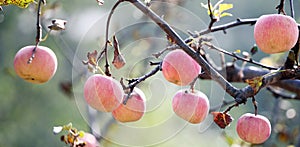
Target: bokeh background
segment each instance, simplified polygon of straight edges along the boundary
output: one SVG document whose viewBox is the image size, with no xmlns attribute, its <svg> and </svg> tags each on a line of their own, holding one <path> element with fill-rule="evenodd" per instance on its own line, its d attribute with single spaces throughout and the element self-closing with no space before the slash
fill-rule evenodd
<svg viewBox="0 0 300 147">
<path fill-rule="evenodd" d="M 172 111 L 171 103 L 172 97 L 177 90 L 189 87 L 179 87 L 165 81 L 161 73 L 159 73 L 138 86 L 144 91 L 147 98 L 147 112 L 143 119 L 134 123 L 121 124 L 114 121 L 109 113 L 99 113 L 88 116 L 88 112 L 96 112 L 87 107 L 83 99 L 82 90 L 84 82 L 89 75 L 86 67 L 82 65 L 81 61 L 86 59 L 86 54 L 95 50 L 100 50 L 103 45 L 106 19 L 110 7 L 114 4 L 115 0 L 106 0 L 104 6 L 98 6 L 95 0 L 84 1 L 74 0 L 64 0 L 58 1 L 48 0 L 43 12 L 42 22 L 44 35 L 52 19 L 58 18 L 67 20 L 66 30 L 59 32 L 52 32 L 48 39 L 40 44 L 49 47 L 56 53 L 58 60 L 58 67 L 57 72 L 53 79 L 45 84 L 37 85 L 25 82 L 16 75 L 13 68 L 13 62 L 14 56 L 19 49 L 27 45 L 35 44 L 36 14 L 34 4 L 25 10 L 14 6 L 4 6 L 0 16 L 0 147 L 14 147 L 25 146 L 29 147 L 52 146 L 66 146 L 60 139 L 60 135 L 54 135 L 52 131 L 53 126 L 62 125 L 72 122 L 73 126 L 81 130 L 90 131 L 90 126 L 94 127 L 94 131 L 102 136 L 101 145 L 106 147 L 123 146 L 161 146 L 165 147 L 174 146 L 221 146 L 248 145 L 241 142 L 235 131 L 235 123 L 239 116 L 246 112 L 253 112 L 253 107 L 251 102 L 234 109 L 230 113 L 234 119 L 230 127 L 223 130 L 213 124 L 211 115 L 202 123 L 198 125 L 190 125 L 178 118 Z M 121 70 L 112 69 L 113 76 L 117 79 L 123 78 L 136 78 L 150 71 L 153 67 L 148 65 L 149 61 L 161 61 L 162 57 L 157 59 L 150 55 L 158 52 L 166 46 L 167 42 L 163 32 L 141 13 L 132 6 L 126 3 L 116 11 L 112 21 L 110 36 L 115 32 L 119 40 L 122 52 L 127 60 L 126 66 Z M 267 90 L 262 90 L 257 96 L 259 113 L 269 118 L 273 127 L 272 136 L 263 146 L 286 146 L 299 143 L 300 137 L 299 101 L 276 99 Z M 198 31 L 205 29 L 209 21 L 206 10 L 199 4 L 207 1 L 189 0 L 162 0 L 153 2 L 152 9 L 173 26 L 183 38 L 187 37 L 187 30 Z M 261 1 L 257 0 L 227 0 L 224 2 L 233 4 L 234 8 L 228 11 L 234 16 L 222 18 L 216 25 L 233 21 L 239 18 L 256 18 L 263 14 L 277 13 L 276 7 L 280 1 L 270 0 Z M 253 38 L 253 26 L 242 26 L 227 30 L 227 35 L 220 31 L 209 35 L 213 37 L 213 43 L 229 51 L 239 50 L 244 51 L 249 51 L 255 42 Z M 232 100 L 214 81 L 199 80 L 196 87 L 208 95 L 212 107 L 221 103 L 224 99 L 228 101 Z M 300 0 L 294 0 L 296 21 L 300 24 Z M 269 56 L 259 51 L 253 58 L 258 61 Z M 209 51 L 216 64 L 220 64 L 218 54 L 214 51 Z M 276 62 L 284 59 L 286 54 L 271 56 Z M 290 14 L 288 0 L 286 6 L 286 13 Z M 238 87 L 244 87 L 244 83 L 233 83 Z M 226 56 L 226 61 L 231 62 L 232 58 Z"/>
</svg>

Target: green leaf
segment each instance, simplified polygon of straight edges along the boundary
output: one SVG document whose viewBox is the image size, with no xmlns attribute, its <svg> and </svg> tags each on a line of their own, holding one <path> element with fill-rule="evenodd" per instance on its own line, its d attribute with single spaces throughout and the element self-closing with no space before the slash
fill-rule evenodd
<svg viewBox="0 0 300 147">
<path fill-rule="evenodd" d="M 231 4 L 221 3 L 223 4 L 219 4 L 219 13 L 221 13 L 232 8 L 233 8 L 233 4 Z"/>
</svg>

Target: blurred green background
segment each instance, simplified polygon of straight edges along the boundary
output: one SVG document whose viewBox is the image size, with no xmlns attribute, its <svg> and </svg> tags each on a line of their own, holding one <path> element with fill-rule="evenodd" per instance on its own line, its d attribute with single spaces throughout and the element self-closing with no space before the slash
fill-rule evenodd
<svg viewBox="0 0 300 147">
<path fill-rule="evenodd" d="M 48 0 L 42 16 L 43 34 L 47 31 L 47 25 L 51 24 L 51 19 L 58 18 L 67 20 L 66 30 L 59 32 L 53 32 L 46 41 L 40 44 L 51 48 L 56 53 L 58 60 L 58 68 L 54 78 L 45 84 L 37 85 L 25 82 L 16 75 L 13 68 L 13 61 L 15 53 L 21 48 L 35 43 L 36 13 L 33 5 L 26 9 L 22 9 L 15 6 L 4 6 L 0 16 L 0 147 L 30 147 L 53 146 L 60 147 L 66 145 L 60 141 L 59 136 L 52 133 L 52 126 L 63 125 L 72 122 L 74 127 L 89 132 L 89 123 L 90 118 L 87 114 L 87 107 L 83 99 L 82 90 L 85 79 L 90 75 L 80 61 L 86 60 L 86 54 L 95 50 L 100 50 L 103 45 L 106 19 L 109 9 L 115 1 L 111 0 L 106 0 L 104 6 L 98 6 L 95 0 L 84 1 L 74 0 L 70 1 L 66 0 L 57 1 Z M 229 112 L 235 120 L 230 126 L 224 130 L 219 129 L 212 121 L 211 115 L 202 123 L 198 125 L 190 125 L 180 119 L 172 112 L 171 103 L 172 97 L 177 90 L 189 87 L 179 87 L 164 81 L 162 74 L 159 73 L 138 86 L 146 93 L 147 101 L 147 114 L 138 122 L 123 124 L 113 121 L 109 113 L 99 113 L 93 117 L 96 121 L 93 126 L 102 136 L 101 144 L 106 147 L 117 146 L 162 146 L 166 147 L 175 146 L 230 146 L 230 144 L 242 144 L 235 131 L 235 123 L 239 116 L 246 112 L 253 112 L 251 101 Z M 118 71 L 112 67 L 113 76 L 118 80 L 122 77 L 127 78 L 135 78 L 143 75 L 153 68 L 148 65 L 149 61 L 160 61 L 162 57 L 157 59 L 150 55 L 163 49 L 167 43 L 164 33 L 132 6 L 126 3 L 116 10 L 111 27 L 110 34 L 116 33 L 120 43 L 121 49 L 127 61 L 126 67 Z M 263 146 L 284 146 L 297 143 L 300 129 L 299 122 L 300 102 L 276 99 L 268 92 L 264 90 L 257 95 L 259 113 L 267 117 L 271 120 L 273 127 L 271 138 Z M 173 26 L 182 37 L 187 37 L 187 30 L 198 31 L 205 29 L 209 21 L 206 10 L 199 4 L 207 1 L 189 0 L 163 0 L 154 2 L 151 8 Z M 256 18 L 263 14 L 277 13 L 275 8 L 280 2 L 273 0 L 241 0 L 237 1 L 231 0 L 224 1 L 233 4 L 234 8 L 228 11 L 234 16 L 222 18 L 216 25 L 233 21 L 237 18 Z M 254 45 L 253 32 L 253 26 L 241 26 L 227 30 L 227 35 L 220 31 L 210 35 L 215 38 L 213 43 L 227 50 L 232 51 L 239 49 L 246 52 Z M 229 100 L 233 99 L 222 91 L 215 82 L 200 80 L 196 87 L 208 95 L 212 107 L 221 103 L 223 99 Z M 300 0 L 294 0 L 296 20 L 300 24 Z M 218 53 L 209 51 L 215 62 L 219 64 Z M 267 55 L 260 52 L 252 58 L 259 60 Z M 287 0 L 286 5 L 286 13 L 290 14 L 288 4 Z M 296 113 L 294 117 L 287 117 L 290 112 Z M 246 84 L 234 83 L 238 87 L 242 87 Z M 231 57 L 226 57 L 227 61 L 231 61 Z M 73 88 L 68 87 L 71 83 Z M 75 93 L 70 93 L 70 89 Z"/>
</svg>

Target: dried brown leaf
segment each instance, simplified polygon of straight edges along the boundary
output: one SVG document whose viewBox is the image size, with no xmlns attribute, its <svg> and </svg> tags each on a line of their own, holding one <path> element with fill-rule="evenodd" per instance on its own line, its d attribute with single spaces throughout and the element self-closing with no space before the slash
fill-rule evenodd
<svg viewBox="0 0 300 147">
<path fill-rule="evenodd" d="M 233 119 L 229 114 L 221 112 L 212 112 L 212 114 L 214 117 L 214 121 L 219 127 L 223 129 L 228 126 L 229 126 L 229 125 L 232 121 Z"/>
</svg>

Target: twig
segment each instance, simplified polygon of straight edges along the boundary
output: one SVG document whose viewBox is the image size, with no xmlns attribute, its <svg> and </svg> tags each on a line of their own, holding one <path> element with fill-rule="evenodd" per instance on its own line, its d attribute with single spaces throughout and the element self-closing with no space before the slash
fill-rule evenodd
<svg viewBox="0 0 300 147">
<path fill-rule="evenodd" d="M 254 114 L 257 115 L 258 113 L 258 112 L 257 108 L 258 110 L 257 103 L 254 96 L 252 97 L 252 101 L 254 108 Z"/>
<path fill-rule="evenodd" d="M 36 37 L 36 43 L 34 49 L 32 50 L 32 54 L 28 61 L 26 62 L 29 64 L 31 63 L 35 56 L 35 54 L 37 47 L 39 44 L 42 38 L 42 27 L 40 23 L 41 19 L 41 4 L 44 3 L 44 0 L 39 0 L 37 10 L 37 15 L 36 30 L 37 28 Z"/>
<path fill-rule="evenodd" d="M 290 4 L 291 16 L 293 19 L 295 17 L 294 6 L 293 2 L 294 4 L 293 0 L 289 0 Z"/>
<path fill-rule="evenodd" d="M 217 20 L 218 19 L 214 18 L 213 11 L 211 9 L 211 5 L 210 0 L 208 0 L 208 8 L 210 15 L 209 13 L 210 18 L 210 22 L 208 28 L 208 30 L 211 30 L 211 28 L 213 25 Z"/>
<path fill-rule="evenodd" d="M 282 14 L 286 15 L 285 11 L 284 10 L 284 4 L 285 0 L 280 0 L 280 4 L 276 6 L 276 9 L 278 9 L 278 14 L 282 13 Z"/>
<path fill-rule="evenodd" d="M 236 102 L 234 100 L 232 101 L 225 101 L 225 100 L 222 102 L 223 103 L 215 106 L 210 107 L 210 108 L 209 112 L 213 112 L 220 108 L 224 107 L 228 105 L 230 105 Z"/>
<path fill-rule="evenodd" d="M 123 100 L 123 104 L 126 104 L 135 86 L 137 85 L 148 78 L 154 75 L 159 71 L 161 70 L 161 62 L 160 64 L 155 67 L 157 68 L 155 68 L 148 73 L 147 73 L 144 75 L 138 78 L 131 80 L 129 80 L 129 83 L 127 87 L 126 88 L 126 89 L 130 89 L 130 92 L 129 92 L 127 97 Z"/>
<path fill-rule="evenodd" d="M 255 18 L 253 19 L 237 19 L 236 21 L 221 25 L 213 27 L 210 29 L 203 30 L 199 32 L 196 33 L 196 36 L 193 36 L 193 37 L 197 38 L 196 37 L 207 34 L 213 32 L 221 31 L 225 32 L 226 30 L 227 29 L 242 25 L 254 25 L 256 23 L 257 19 Z"/>
<path fill-rule="evenodd" d="M 270 70 L 276 70 L 277 68 L 265 65 L 260 63 L 253 60 L 251 59 L 253 58 L 245 58 L 237 55 L 237 54 L 229 52 L 223 49 L 217 47 L 212 44 L 208 43 L 204 43 L 203 45 L 205 45 L 211 48 L 212 49 L 214 49 L 225 54 L 233 57 L 239 60 L 247 62 L 252 64 L 257 65 L 261 67 L 266 68 Z"/>
<path fill-rule="evenodd" d="M 109 64 L 107 51 L 109 40 L 108 38 L 109 32 L 110 21 L 113 14 L 115 10 L 118 6 L 118 5 L 124 1 L 125 0 L 118 0 L 111 9 L 109 15 L 107 19 L 106 28 L 106 32 L 105 37 L 106 37 L 104 49 L 104 54 L 106 59 L 105 63 L 106 61 L 105 68 L 105 73 L 107 76 L 111 76 L 111 74 L 109 68 Z M 97 65 L 98 63 L 101 58 L 101 57 L 100 55 L 97 59 Z"/>
<path fill-rule="evenodd" d="M 224 112 L 225 114 L 229 112 L 232 108 L 240 106 L 239 105 L 239 103 L 236 103 L 232 105 L 227 108 Z"/>
</svg>

